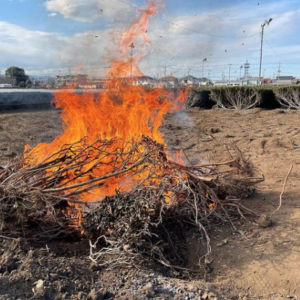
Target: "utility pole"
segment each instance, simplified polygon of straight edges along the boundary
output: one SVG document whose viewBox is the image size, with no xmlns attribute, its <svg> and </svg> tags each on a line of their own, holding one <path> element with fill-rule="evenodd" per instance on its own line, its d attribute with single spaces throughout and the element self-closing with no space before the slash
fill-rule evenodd
<svg viewBox="0 0 300 300">
<path fill-rule="evenodd" d="M 231 68 L 232 64 L 227 65 L 229 66 L 229 84 L 231 81 Z"/>
<path fill-rule="evenodd" d="M 204 77 L 204 64 L 207 60 L 207 58 L 205 58 L 204 60 L 203 58 L 202 67 L 202 81 Z"/>
<path fill-rule="evenodd" d="M 167 65 L 165 65 L 164 70 L 164 86 L 166 89 L 168 84 L 167 83 Z"/>
<path fill-rule="evenodd" d="M 271 17 L 268 21 L 267 19 L 263 24 L 261 24 L 262 31 L 261 32 L 261 42 L 260 55 L 260 59 L 259 76 L 258 85 L 261 85 L 261 74 L 262 64 L 263 48 L 264 29 L 266 25 L 269 25 L 273 19 Z"/>
<path fill-rule="evenodd" d="M 243 67 L 244 66 L 240 66 L 240 77 L 239 75 L 240 79 L 241 81 L 241 74 Z"/>
<path fill-rule="evenodd" d="M 281 63 L 279 63 L 278 70 L 277 80 L 280 76 L 281 72 Z"/>
<path fill-rule="evenodd" d="M 130 57 L 131 63 L 131 69 L 130 76 L 132 79 L 133 75 L 133 50 L 135 47 L 134 43 L 132 42 L 129 46 L 131 49 Z"/>
</svg>

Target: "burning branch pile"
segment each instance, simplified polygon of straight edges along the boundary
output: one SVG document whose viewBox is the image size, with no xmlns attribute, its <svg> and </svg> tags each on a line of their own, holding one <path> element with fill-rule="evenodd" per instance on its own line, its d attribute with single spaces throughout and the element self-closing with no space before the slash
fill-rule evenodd
<svg viewBox="0 0 300 300">
<path fill-rule="evenodd" d="M 223 162 L 188 167 L 183 164 L 170 160 L 167 156 L 162 133 L 159 131 L 164 115 L 182 108 L 185 102 L 187 91 L 169 91 L 162 88 L 146 89 L 142 86 L 136 85 L 132 75 L 138 76 L 143 75 L 135 62 L 146 56 L 142 52 L 149 42 L 145 34 L 149 17 L 157 13 L 158 4 L 150 0 L 147 8 L 139 10 L 140 17 L 132 21 L 130 27 L 124 32 L 119 49 L 120 57 L 116 57 L 108 73 L 107 88 L 96 95 L 65 90 L 54 94 L 55 107 L 63 109 L 61 115 L 64 125 L 64 132 L 50 143 L 40 144 L 33 148 L 27 147 L 23 156 L 0 171 L 0 234 L 13 237 L 22 235 L 31 240 L 41 241 L 70 236 L 90 239 L 90 258 L 101 265 L 110 268 L 118 266 L 139 263 L 141 258 L 152 258 L 166 266 L 181 269 L 186 266 L 184 247 L 187 232 L 194 229 L 207 244 L 207 256 L 210 252 L 208 230 L 217 224 L 229 223 L 234 227 L 233 220 L 239 215 L 254 214 L 241 204 L 239 200 L 251 192 L 251 188 L 261 178 L 252 178 L 251 169 L 237 148 L 233 149 L 235 153 Z M 238 103 L 239 108 L 248 108 L 256 103 L 256 95 L 249 95 L 248 103 Z M 129 46 L 133 41 L 142 51 L 127 58 Z"/>
<path fill-rule="evenodd" d="M 0 212 L 1 234 L 16 236 L 23 234 L 28 238 L 36 240 L 52 239 L 85 231 L 81 238 L 90 238 L 91 242 L 91 259 L 111 268 L 121 264 L 137 262 L 143 257 L 151 257 L 166 266 L 184 265 L 185 263 L 180 245 L 185 236 L 184 232 L 192 228 L 198 230 L 206 241 L 210 253 L 208 229 L 214 225 L 227 222 L 233 225 L 232 221 L 237 215 L 254 214 L 238 202 L 241 197 L 246 196 L 251 192 L 251 186 L 261 179 L 250 177 L 249 169 L 239 151 L 235 148 L 236 157 L 220 163 L 188 167 L 168 159 L 163 146 L 144 136 L 140 141 L 121 142 L 117 139 L 96 141 L 92 144 L 87 144 L 85 139 L 70 145 L 64 145 L 61 150 L 39 164 L 30 168 L 22 168 L 26 160 L 19 159 L 15 164 L 3 169 L 0 175 L 1 180 L 0 189 Z M 117 183 L 120 188 L 111 195 L 95 201 L 83 201 L 100 189 L 106 191 Z"/>
</svg>

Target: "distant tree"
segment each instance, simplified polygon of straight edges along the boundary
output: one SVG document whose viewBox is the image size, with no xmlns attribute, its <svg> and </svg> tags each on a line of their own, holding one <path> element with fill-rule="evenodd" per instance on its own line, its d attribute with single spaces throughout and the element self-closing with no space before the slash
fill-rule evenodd
<svg viewBox="0 0 300 300">
<path fill-rule="evenodd" d="M 15 80 L 15 85 L 19 87 L 22 82 L 22 86 L 24 86 L 25 85 L 23 84 L 29 80 L 29 76 L 26 75 L 24 69 L 13 66 L 9 68 L 5 71 L 5 73 L 6 77 L 10 78 L 14 80 Z"/>
<path fill-rule="evenodd" d="M 26 84 L 23 80 L 22 82 L 20 82 L 18 86 L 21 88 L 26 88 Z"/>
<path fill-rule="evenodd" d="M 26 82 L 26 86 L 27 88 L 31 88 L 32 86 L 32 82 L 29 78 Z"/>
</svg>

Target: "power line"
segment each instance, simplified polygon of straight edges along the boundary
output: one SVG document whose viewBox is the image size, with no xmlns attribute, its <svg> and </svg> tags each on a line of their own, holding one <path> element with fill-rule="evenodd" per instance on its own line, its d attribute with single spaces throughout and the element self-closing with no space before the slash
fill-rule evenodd
<svg viewBox="0 0 300 300">
<path fill-rule="evenodd" d="M 202 32 L 195 29 L 193 29 L 180 25 L 179 24 L 172 21 L 167 20 L 156 15 L 151 16 L 164 22 L 188 31 L 199 34 L 215 38 L 219 38 L 236 39 L 241 39 L 250 38 L 258 35 L 256 34 L 258 33 L 252 34 L 254 35 L 242 36 L 223 36 L 215 35 L 207 33 Z M 136 10 L 140 10 L 140 8 L 126 1 L 122 0 L 117 0 L 135 9 Z"/>
<path fill-rule="evenodd" d="M 266 42 L 273 52 L 280 58 L 285 61 L 288 61 L 286 59 L 281 56 L 281 55 L 276 52 L 274 48 L 270 45 L 268 41 L 265 39 Z"/>
</svg>

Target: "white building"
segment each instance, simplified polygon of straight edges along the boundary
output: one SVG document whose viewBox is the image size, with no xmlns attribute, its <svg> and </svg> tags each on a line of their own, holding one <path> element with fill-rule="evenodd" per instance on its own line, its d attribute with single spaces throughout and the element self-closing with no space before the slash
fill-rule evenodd
<svg viewBox="0 0 300 300">
<path fill-rule="evenodd" d="M 3 83 L 5 84 L 0 84 L 0 88 L 11 88 L 14 86 L 11 84 L 7 84 Z"/>
<path fill-rule="evenodd" d="M 138 85 L 151 87 L 155 87 L 157 85 L 157 81 L 153 78 L 148 76 L 141 76 L 137 77 L 134 77 L 133 79 L 133 83 L 131 84 L 136 86 Z"/>
<path fill-rule="evenodd" d="M 249 78 L 244 78 L 232 80 L 222 80 L 214 81 L 213 84 L 215 86 L 225 86 L 229 87 L 240 86 L 258 86 L 260 81 L 258 77 L 247 77 Z"/>
<path fill-rule="evenodd" d="M 189 75 L 185 77 L 184 77 L 179 80 L 181 86 L 198 87 L 199 87 L 200 83 L 200 79 L 197 78 L 193 76 Z"/>
<path fill-rule="evenodd" d="M 200 87 L 203 86 L 207 86 L 205 87 L 209 86 L 213 86 L 213 82 L 209 79 L 204 77 L 202 78 L 200 78 L 199 81 L 200 81 L 199 85 Z"/>
<path fill-rule="evenodd" d="M 271 84 L 271 85 L 278 86 L 295 85 L 297 85 L 297 81 L 298 81 L 295 77 L 291 76 L 278 76 Z"/>
<path fill-rule="evenodd" d="M 166 76 L 168 77 L 163 77 L 158 80 L 158 86 L 168 88 L 177 88 L 179 85 L 179 79 L 173 76 Z"/>
</svg>

